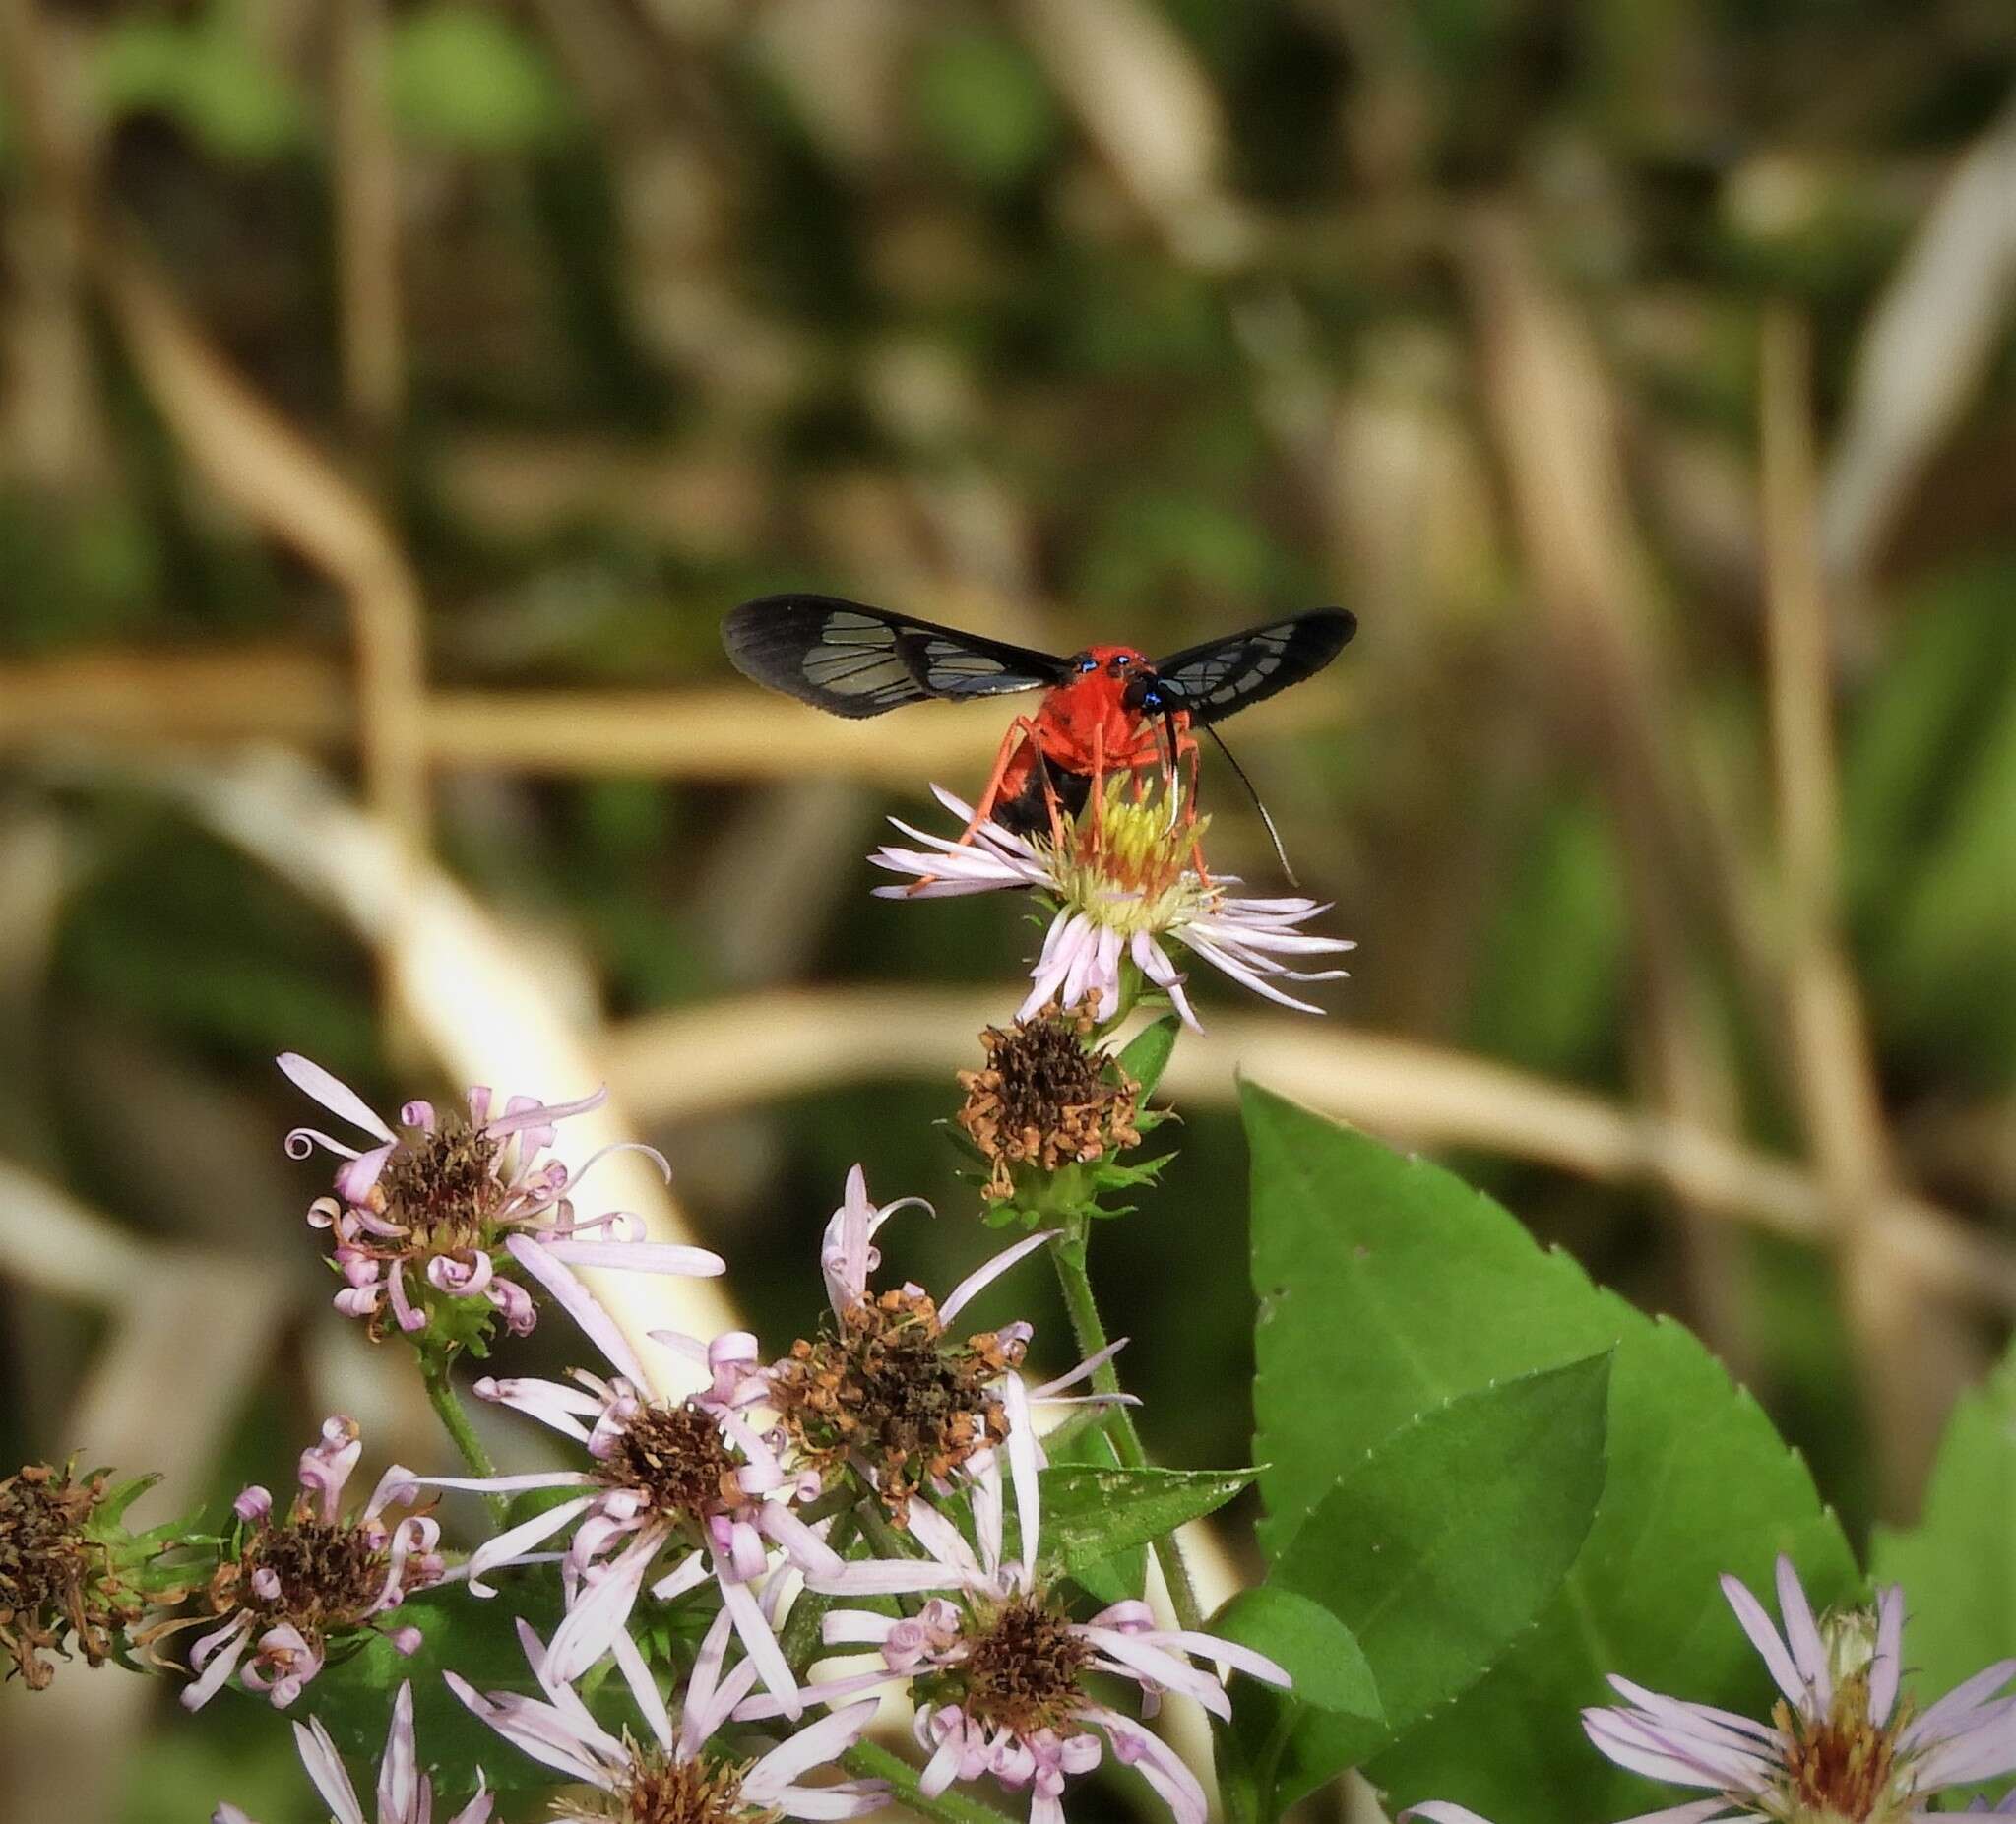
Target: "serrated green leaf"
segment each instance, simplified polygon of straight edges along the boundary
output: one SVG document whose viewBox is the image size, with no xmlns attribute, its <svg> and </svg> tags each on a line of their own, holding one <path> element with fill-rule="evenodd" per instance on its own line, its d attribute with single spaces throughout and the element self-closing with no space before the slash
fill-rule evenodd
<svg viewBox="0 0 2016 1824">
<path fill-rule="evenodd" d="M 1583 1546 L 1603 1493 L 1610 1358 L 1606 1353 L 1462 1395 L 1401 1428 L 1338 1480 L 1276 1561 L 1268 1581 L 1319 1604 L 1352 1628 L 1375 1678 L 1383 1713 L 1373 1719 L 1306 1713 L 1290 1729 L 1273 1780 L 1278 1803 L 1300 1797 L 1342 1769 L 1378 1753 L 1430 1712 L 1473 1686 L 1554 1598 Z"/>
<path fill-rule="evenodd" d="M 1119 1068 L 1140 1085 L 1140 1094 L 1143 1101 L 1153 1095 L 1166 1067 L 1180 1033 L 1181 1023 L 1176 1014 L 1168 1013 L 1159 1017 L 1138 1034 L 1121 1049 L 1116 1060 Z"/>
<path fill-rule="evenodd" d="M 1148 1549 L 1146 1543 L 1137 1543 L 1119 1550 L 1109 1557 L 1086 1561 L 1072 1568 L 1073 1579 L 1103 1604 L 1141 1597 L 1146 1584 Z M 1072 1464 L 1116 1471 L 1122 1467 L 1109 1435 L 1096 1423 L 1059 1443 L 1053 1435 L 1044 1444 L 1053 1471 L 1061 1465 Z M 1095 1408 L 1086 1410 L 1098 1415 L 1102 1409 Z"/>
<path fill-rule="evenodd" d="M 1918 1527 L 1908 1530 L 1878 1528 L 1872 1546 L 1873 1572 L 1880 1583 L 1901 1583 L 1907 1594 L 1910 1618 L 1906 1660 L 1917 1671 L 1916 1690 L 1921 1707 L 1994 1661 L 2016 1655 L 2016 1348 L 1986 1385 L 1961 1400 L 1947 1426 Z"/>
<path fill-rule="evenodd" d="M 1254 1479 L 1256 1471 L 1196 1472 L 1054 1464 L 1041 1474 L 1040 1562 L 1047 1568 L 1082 1581 L 1081 1570 L 1096 1575 L 1100 1566 L 1224 1505 Z M 1008 1552 L 1020 1550 L 1010 1510 Z"/>
<path fill-rule="evenodd" d="M 1208 1631 L 1264 1653 L 1291 1674 L 1295 1702 L 1318 1710 L 1377 1721 L 1384 1714 L 1371 1667 L 1354 1635 L 1334 1613 L 1315 1601 L 1280 1586 L 1265 1584 L 1237 1592 L 1210 1621 Z"/>
<path fill-rule="evenodd" d="M 1646 1786 L 1590 1754 L 1578 1731 L 1578 1707 L 1606 1698 L 1607 1672 L 1655 1676 L 1661 1689 L 1757 1714 L 1768 1696 L 1760 1666 L 1716 1593 L 1723 1570 L 1761 1586 L 1781 1549 L 1797 1562 L 1817 1605 L 1841 1599 L 1858 1587 L 1853 1556 L 1803 1465 L 1693 1336 L 1594 1287 L 1570 1257 L 1542 1251 L 1509 1214 L 1448 1173 L 1251 1086 L 1243 1109 L 1253 1156 L 1253 1278 L 1260 1300 L 1255 1397 L 1266 1548 L 1279 1556 L 1333 1480 L 1415 1413 L 1493 1380 L 1614 1348 L 1606 1489 L 1582 1554 L 1534 1629 L 1456 1703 L 1415 1729 L 1371 1769 L 1400 1806 L 1433 1796 L 1465 1803 L 1502 1824 L 1556 1824 L 1562 1816 L 1624 1816 L 1650 1802 Z"/>
</svg>

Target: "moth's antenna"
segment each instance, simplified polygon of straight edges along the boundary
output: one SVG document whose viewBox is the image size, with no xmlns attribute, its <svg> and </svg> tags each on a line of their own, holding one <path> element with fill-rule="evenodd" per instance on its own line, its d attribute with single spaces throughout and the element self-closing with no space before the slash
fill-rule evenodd
<svg viewBox="0 0 2016 1824">
<path fill-rule="evenodd" d="M 1300 883 L 1289 860 L 1274 821 L 1253 785 L 1213 724 L 1206 723 L 1201 724 L 1211 736 L 1253 801 L 1274 846 L 1279 862 L 1290 885 L 1299 887 Z"/>
</svg>

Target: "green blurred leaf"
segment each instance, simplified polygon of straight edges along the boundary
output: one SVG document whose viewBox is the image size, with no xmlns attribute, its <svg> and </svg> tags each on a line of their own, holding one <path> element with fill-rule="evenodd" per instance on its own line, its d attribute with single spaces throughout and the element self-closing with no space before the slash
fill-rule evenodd
<svg viewBox="0 0 2016 1824">
<path fill-rule="evenodd" d="M 955 29 L 942 33 L 928 46 L 916 70 L 911 99 L 918 127 L 943 157 L 976 181 L 1003 189 L 1028 177 L 1061 140 L 1062 116 L 1040 68 L 1025 48 L 1005 32 L 976 29 Z"/>
<path fill-rule="evenodd" d="M 1314 1709 L 1377 1720 L 1382 1714 L 1375 1678 L 1359 1644 L 1346 1625 L 1320 1604 L 1271 1583 L 1239 1591 L 1211 1619 L 1208 1631 L 1266 1654 L 1292 1675 L 1295 1700 Z"/>
<path fill-rule="evenodd" d="M 1878 1582 L 1903 1584 L 1909 1602 L 1908 1663 L 1917 1669 L 1920 1707 L 1996 1660 L 2016 1655 L 2016 1348 L 1986 1385 L 1962 1399 L 1949 1421 L 1918 1526 L 1910 1530 L 1878 1528 L 1872 1543 L 1872 1567 Z"/>
<path fill-rule="evenodd" d="M 569 101 L 542 50 L 505 14 L 492 8 L 442 0 L 397 18 L 388 48 L 388 83 L 394 114 L 401 128 L 416 138 L 471 152 L 501 153 L 526 150 L 555 137 L 568 121 Z"/>
<path fill-rule="evenodd" d="M 1662 1688 L 1746 1710 L 1766 1700 L 1761 1667 L 1715 1593 L 1721 1571 L 1761 1582 L 1781 1549 L 1796 1558 L 1819 1605 L 1853 1592 L 1859 1582 L 1840 1528 L 1761 1411 L 1684 1328 L 1645 1316 L 1589 1282 L 1571 1258 L 1542 1251 L 1509 1214 L 1448 1173 L 1249 1085 L 1243 1106 L 1253 1157 L 1254 1284 L 1261 1301 L 1255 1393 L 1266 1547 L 1280 1556 L 1333 1481 L 1418 1411 L 1497 1379 L 1614 1348 L 1606 1489 L 1583 1553 L 1533 1630 L 1461 1699 L 1419 1727 L 1372 1768 L 1403 1804 L 1437 1795 L 1468 1804 L 1502 1824 L 1555 1824 L 1562 1816 L 1623 1815 L 1644 1804 L 1644 1786 L 1588 1753 L 1578 1731 L 1577 1707 L 1604 1698 L 1608 1671 L 1655 1676 Z M 1472 1499 L 1468 1477 L 1449 1498 Z"/>
<path fill-rule="evenodd" d="M 237 160 L 268 159 L 297 145 L 303 137 L 307 113 L 285 74 L 266 57 L 242 0 L 215 0 L 192 19 L 178 20 L 148 14 L 121 15 L 94 45 L 94 75 L 102 106 L 111 117 L 150 110 L 170 116 L 217 157 Z"/>
<path fill-rule="evenodd" d="M 1606 1418 L 1611 1359 L 1605 1353 L 1459 1396 L 1403 1427 L 1338 1480 L 1274 1562 L 1268 1583 L 1317 1602 L 1352 1628 L 1375 1678 L 1383 1713 L 1345 1717 L 1312 1712 L 1292 1721 L 1272 1779 L 1262 1763 L 1263 1793 L 1271 1785 L 1278 1804 L 1302 1796 L 1343 1768 L 1367 1759 L 1478 1681 L 1553 1599 L 1582 1548 L 1604 1489 Z M 1286 1701 L 1269 1691 L 1253 1709 L 1264 1711 Z"/>
<path fill-rule="evenodd" d="M 1606 1048 L 1614 1044 L 1629 930 L 1612 824 L 1592 798 L 1550 800 L 1531 826 L 1516 830 L 1517 846 L 1503 890 L 1496 895 L 1480 940 L 1468 1026 L 1473 1045 L 1488 1054 L 1550 1076 L 1586 1079 Z"/>
</svg>

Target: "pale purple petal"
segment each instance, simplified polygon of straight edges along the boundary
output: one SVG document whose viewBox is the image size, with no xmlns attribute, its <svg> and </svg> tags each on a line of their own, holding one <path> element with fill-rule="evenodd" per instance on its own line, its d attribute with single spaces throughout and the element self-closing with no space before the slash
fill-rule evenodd
<svg viewBox="0 0 2016 1824">
<path fill-rule="evenodd" d="M 1804 1683 L 1811 1688 L 1815 1712 L 1824 1712 L 1832 1702 L 1833 1685 L 1827 1653 L 1796 1570 L 1789 1556 L 1781 1553 L 1776 1560 L 1776 1582 L 1787 1641 Z"/>
<path fill-rule="evenodd" d="M 1879 1592 L 1877 1640 L 1869 1675 L 1869 1703 L 1871 1720 L 1879 1727 L 1887 1725 L 1894 1709 L 1900 1686 L 1902 1663 L 1902 1633 L 1905 1617 L 1905 1599 L 1901 1586 L 1892 1585 Z"/>
<path fill-rule="evenodd" d="M 1041 1247 L 1061 1231 L 1052 1229 L 1036 1232 L 997 1254 L 959 1283 L 938 1307 L 941 1320 L 949 1325 L 965 1305 L 980 1290 L 1029 1255 Z"/>
<path fill-rule="evenodd" d="M 743 1789 L 748 1797 L 760 1804 L 769 1803 L 779 1790 L 814 1768 L 836 1760 L 861 1737 L 876 1714 L 880 1704 L 872 1698 L 838 1710 L 801 1730 L 759 1759 L 750 1770 Z"/>
<path fill-rule="evenodd" d="M 306 1725 L 294 1724 L 294 1733 L 301 1763 L 337 1824 L 364 1824 L 359 1799 L 331 1738 L 318 1719 Z"/>
<path fill-rule="evenodd" d="M 524 1553 L 565 1528 L 592 1505 L 595 1496 L 584 1496 L 558 1504 L 493 1538 L 474 1550 L 467 1564 L 470 1591 L 479 1597 L 495 1596 L 495 1590 L 482 1581 L 489 1571 L 518 1560 Z"/>
<path fill-rule="evenodd" d="M 421 1785 L 414 1731 L 411 1682 L 403 1681 L 397 1693 L 380 1768 L 377 1796 L 381 1824 L 418 1824 Z"/>
<path fill-rule="evenodd" d="M 385 1142 L 396 1142 L 396 1135 L 356 1093 L 321 1066 L 297 1053 L 285 1052 L 277 1056 L 276 1063 L 294 1085 L 331 1111 L 346 1119 Z"/>
<path fill-rule="evenodd" d="M 1762 1604 L 1737 1578 L 1725 1573 L 1720 1585 L 1737 1619 L 1784 1695 L 1797 1708 L 1805 1708 L 1809 1696 L 1797 1667 Z"/>
<path fill-rule="evenodd" d="M 651 1380 L 613 1320 L 573 1274 L 536 1241 L 523 1235 L 513 1235 L 506 1239 L 506 1249 L 568 1312 L 587 1336 L 599 1347 L 616 1371 L 638 1387 L 649 1387 Z"/>
<path fill-rule="evenodd" d="M 540 1243 L 547 1255 L 556 1260 L 584 1266 L 691 1277 L 715 1277 L 726 1272 L 724 1257 L 703 1248 L 674 1244 L 558 1238 Z"/>
</svg>

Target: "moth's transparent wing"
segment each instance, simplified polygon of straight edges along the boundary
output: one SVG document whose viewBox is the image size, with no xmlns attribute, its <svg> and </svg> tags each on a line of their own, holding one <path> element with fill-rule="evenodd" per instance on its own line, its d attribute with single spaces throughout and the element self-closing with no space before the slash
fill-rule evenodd
<svg viewBox="0 0 2016 1824">
<path fill-rule="evenodd" d="M 1330 662 L 1355 631 L 1355 617 L 1345 609 L 1320 610 L 1268 624 L 1185 650 L 1156 662 L 1153 667 L 1163 707 L 1186 711 L 1195 723 L 1213 723 L 1312 675 Z"/>
<path fill-rule="evenodd" d="M 912 702 L 1006 694 L 1055 684 L 1068 673 L 1065 660 L 835 598 L 788 593 L 745 602 L 724 617 L 722 637 L 732 663 L 750 678 L 829 712 L 848 718 L 867 718 Z"/>
</svg>

